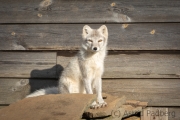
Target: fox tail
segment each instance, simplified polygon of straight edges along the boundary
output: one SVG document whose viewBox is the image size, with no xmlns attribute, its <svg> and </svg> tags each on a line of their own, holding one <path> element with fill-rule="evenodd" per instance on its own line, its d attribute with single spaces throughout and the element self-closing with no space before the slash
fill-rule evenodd
<svg viewBox="0 0 180 120">
<path fill-rule="evenodd" d="M 32 93 L 27 96 L 26 97 L 26 98 L 39 96 L 43 95 L 54 94 L 58 94 L 59 92 L 58 93 L 58 88 L 56 87 L 48 87 L 50 88 L 41 89 L 36 91 Z"/>
</svg>

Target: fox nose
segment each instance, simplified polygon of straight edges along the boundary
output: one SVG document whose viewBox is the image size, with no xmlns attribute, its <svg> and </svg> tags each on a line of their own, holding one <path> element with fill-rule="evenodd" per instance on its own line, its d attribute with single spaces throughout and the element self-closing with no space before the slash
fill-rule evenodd
<svg viewBox="0 0 180 120">
<path fill-rule="evenodd" d="M 95 47 L 92 49 L 96 51 L 97 49 L 97 47 Z"/>
</svg>

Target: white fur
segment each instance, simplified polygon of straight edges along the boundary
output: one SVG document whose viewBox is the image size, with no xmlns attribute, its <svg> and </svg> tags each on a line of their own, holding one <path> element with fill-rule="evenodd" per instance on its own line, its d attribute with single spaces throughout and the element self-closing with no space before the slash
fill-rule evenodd
<svg viewBox="0 0 180 120">
<path fill-rule="evenodd" d="M 107 28 L 104 24 L 98 29 L 92 29 L 87 25 L 86 24 L 83 28 L 82 36 L 83 40 L 82 43 L 82 47 L 77 55 L 72 59 L 64 70 L 59 80 L 59 85 L 58 87 L 59 93 L 82 93 L 93 94 L 93 90 L 94 88 L 97 95 L 97 101 L 92 104 L 92 108 L 103 107 L 107 104 L 102 98 L 102 80 L 101 78 L 104 71 L 104 61 L 106 54 L 106 48 L 108 40 L 108 32 Z M 54 88 L 52 89 L 48 88 L 46 89 L 42 89 L 26 97 L 31 97 L 42 95 L 46 95 L 44 94 L 50 93 L 55 90 L 55 94 L 57 89 L 58 88 Z"/>
<path fill-rule="evenodd" d="M 47 88 L 38 90 L 31 94 L 27 96 L 26 97 L 26 98 L 30 97 L 34 97 L 48 94 L 58 94 L 59 92 L 58 93 L 58 88 L 56 87 L 49 87 L 51 88 Z"/>
</svg>

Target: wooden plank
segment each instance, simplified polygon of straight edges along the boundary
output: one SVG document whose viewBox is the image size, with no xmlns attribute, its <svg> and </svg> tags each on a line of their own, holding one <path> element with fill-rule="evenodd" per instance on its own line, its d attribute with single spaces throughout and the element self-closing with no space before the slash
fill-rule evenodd
<svg viewBox="0 0 180 120">
<path fill-rule="evenodd" d="M 163 106 L 163 108 L 157 107 L 147 107 L 149 108 L 145 108 L 142 112 L 141 116 L 141 120 L 168 120 L 168 108 L 164 108 Z"/>
<path fill-rule="evenodd" d="M 30 92 L 30 88 L 29 83 L 27 79 L 16 79 L 18 80 L 14 79 L 15 80 L 11 79 L 13 80 L 9 79 L 4 79 L 0 78 L 0 104 L 9 104 L 22 99 Z"/>
<path fill-rule="evenodd" d="M 126 96 L 128 100 L 138 100 L 143 102 L 148 102 L 148 106 L 180 106 L 179 102 L 180 100 L 180 92 L 179 94 L 180 88 L 180 79 L 110 79 L 106 80 L 103 80 L 103 92 L 108 93 L 112 95 L 122 96 L 124 95 Z"/>
<path fill-rule="evenodd" d="M 160 54 L 144 53 L 138 52 L 132 53 L 110 52 L 110 53 L 105 61 L 105 72 L 103 78 L 180 78 L 180 54 L 166 54 L 158 53 Z M 35 78 L 56 78 L 67 64 L 69 62 L 70 56 L 72 56 L 75 54 L 67 51 L 61 51 L 63 52 L 59 52 L 57 59 L 57 66 L 56 63 L 56 53 L 43 53 L 39 52 L 37 53 L 27 52 L 29 53 L 19 52 L 16 53 L 12 52 L 0 52 L 1 57 L 0 60 L 1 64 L 0 69 L 1 69 L 0 73 L 0 77 L 17 77 L 30 78 L 28 77 Z M 58 69 L 58 71 L 56 74 L 56 69 Z"/>
<path fill-rule="evenodd" d="M 56 53 L 54 52 L 0 52 L 0 77 L 10 77 L 17 78 L 21 77 L 26 78 L 55 78 L 57 77 L 56 70 L 58 66 L 56 64 Z"/>
<path fill-rule="evenodd" d="M 50 79 L 52 80 L 44 79 L 38 79 L 40 80 L 34 79 L 10 79 L 0 78 L 0 104 L 10 104 L 17 101 L 22 99 L 26 97 L 25 96 L 29 94 L 29 93 L 42 88 L 54 86 L 57 86 L 57 80 Z"/>
<path fill-rule="evenodd" d="M 0 23 L 111 23 L 134 22 L 180 22 L 180 13 L 179 8 L 180 4 L 179 0 L 173 0 L 173 2 L 170 0 L 165 0 L 161 1 L 153 0 L 149 1 L 145 0 L 138 0 L 134 1 L 130 0 L 101 0 L 95 1 L 93 0 L 89 1 L 83 0 L 79 1 L 67 0 L 68 1 L 62 0 L 55 1 L 51 0 L 30 0 L 26 1 L 20 0 L 17 1 L 8 0 L 0 2 Z"/>
<path fill-rule="evenodd" d="M 168 120 L 180 120 L 180 108 L 178 107 L 169 107 L 168 110 L 169 114 L 168 115 Z"/>
<path fill-rule="evenodd" d="M 105 60 L 105 72 L 103 76 L 103 78 L 180 78 L 180 54 L 173 54 L 159 53 L 155 53 L 131 52 L 109 52 L 109 54 Z M 67 65 L 70 59 L 75 53 L 68 52 L 62 51 L 64 52 L 59 52 L 57 58 L 57 64 L 64 67 Z M 61 69 L 57 71 L 61 71 L 63 69 Z"/>
<path fill-rule="evenodd" d="M 124 95 L 126 96 L 128 100 L 135 100 L 146 101 L 148 102 L 148 106 L 180 106 L 179 102 L 180 100 L 180 92 L 179 94 L 180 88 L 180 79 L 104 79 L 103 82 L 103 92 L 108 93 L 112 95 L 116 95 L 121 97 Z M 51 79 L 10 79 L 0 78 L 0 104 L 9 104 L 24 98 L 25 96 L 29 94 L 30 90 L 32 92 L 39 89 L 53 86 L 57 86 L 57 80 Z M 176 112 L 177 118 L 178 116 L 178 112 Z M 172 111 L 176 111 L 173 109 L 169 110 Z"/>
<path fill-rule="evenodd" d="M 172 120 L 179 120 L 180 118 L 180 108 L 178 107 L 149 107 L 145 109 L 144 109 L 142 113 L 141 114 L 141 120 L 167 120 L 165 119 Z"/>
<path fill-rule="evenodd" d="M 82 39 L 81 35 L 84 24 L 36 24 L 30 25 L 25 24 L 21 25 L 0 25 L 0 50 L 78 50 L 81 44 Z M 180 50 L 180 23 L 158 23 L 154 24 L 107 24 L 109 31 L 109 39 L 108 46 L 109 50 Z M 92 24 L 91 27 L 93 28 L 97 28 L 101 26 L 100 24 Z"/>
</svg>

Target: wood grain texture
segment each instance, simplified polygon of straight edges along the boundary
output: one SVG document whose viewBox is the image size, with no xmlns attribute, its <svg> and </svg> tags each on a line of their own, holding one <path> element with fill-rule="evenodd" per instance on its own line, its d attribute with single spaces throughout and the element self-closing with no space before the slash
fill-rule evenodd
<svg viewBox="0 0 180 120">
<path fill-rule="evenodd" d="M 30 88 L 28 79 L 6 79 L 0 78 L 0 104 L 9 104 L 17 101 L 22 99 L 30 92 Z"/>
<path fill-rule="evenodd" d="M 149 107 L 145 109 L 144 110 L 141 114 L 141 120 L 167 120 L 165 119 L 170 120 L 180 120 L 180 107 Z M 155 116 L 158 115 L 158 110 L 159 112 L 159 116 Z M 153 113 L 154 111 L 154 115 Z"/>
<path fill-rule="evenodd" d="M 143 110 L 141 116 L 141 120 L 168 120 L 168 108 L 162 107 L 163 108 L 159 107 L 148 107 L 144 109 Z"/>
<path fill-rule="evenodd" d="M 0 50 L 78 50 L 81 44 L 82 40 L 81 33 L 82 35 L 82 29 L 85 24 L 32 24 L 30 25 L 25 24 L 21 25 L 0 25 Z M 109 50 L 180 50 L 180 23 L 158 23 L 154 24 L 107 24 L 109 32 L 109 36 L 108 47 Z M 92 24 L 91 27 L 95 29 L 100 27 L 100 24 Z"/>
<path fill-rule="evenodd" d="M 19 77 L 28 78 L 55 78 L 57 77 L 56 70 L 57 66 L 56 65 L 56 53 L 54 52 L 34 52 L 36 53 L 30 52 L 0 52 L 0 77 L 6 77 L 21 78 Z"/>
<path fill-rule="evenodd" d="M 161 1 L 153 0 L 149 1 L 145 0 L 139 0 L 135 1 L 129 0 L 100 0 L 96 1 L 92 0 L 87 1 L 85 0 L 76 1 L 70 0 L 60 0 L 56 1 L 52 0 L 30 0 L 26 1 L 20 0 L 17 1 L 8 0 L 0 2 L 0 23 L 111 23 L 134 22 L 180 22 L 180 13 L 179 8 L 180 4 L 179 0 L 173 0 L 173 2 L 170 0 L 165 0 Z"/>
<path fill-rule="evenodd" d="M 180 107 L 169 107 L 168 109 L 169 115 L 168 116 L 168 120 L 180 120 Z"/>
<path fill-rule="evenodd" d="M 104 72 L 103 78 L 180 78 L 180 54 L 169 54 L 163 53 L 165 54 L 158 53 L 160 54 L 146 53 L 136 52 L 132 53 L 110 52 L 105 61 L 105 74 Z M 0 77 L 26 78 L 57 78 L 61 73 L 63 69 L 68 63 L 72 56 L 73 56 L 77 53 L 72 53 L 72 51 L 60 51 L 62 52 L 58 52 L 57 61 L 57 65 L 56 62 L 56 53 L 54 52 L 14 52 L 0 52 L 0 71 Z"/>
<path fill-rule="evenodd" d="M 179 102 L 180 100 L 180 96 L 179 92 L 180 88 L 180 79 L 104 79 L 103 82 L 103 92 L 108 93 L 112 95 L 122 96 L 125 95 L 129 101 L 130 100 L 134 99 L 135 100 L 146 101 L 148 102 L 148 106 L 180 106 Z M 53 79 L 9 79 L 1 78 L 0 81 L 0 104 L 9 104 L 21 99 L 23 99 L 30 91 L 32 92 L 39 89 L 47 87 L 56 86 L 57 86 L 57 80 Z"/>
<path fill-rule="evenodd" d="M 104 78 L 180 78 L 180 54 L 174 54 L 158 53 L 154 53 L 130 52 L 119 52 L 115 51 L 117 52 L 109 52 L 109 54 L 105 60 L 105 71 L 103 77 Z M 57 64 L 64 67 L 67 65 L 70 59 L 75 53 L 73 53 L 66 51 L 68 52 L 59 52 L 57 58 Z M 58 70 L 59 71 L 62 69 Z"/>
<path fill-rule="evenodd" d="M 51 79 L 52 80 L 44 79 L 16 79 L 0 78 L 0 104 L 10 104 L 17 101 L 22 99 L 26 97 L 30 92 L 34 92 L 36 90 L 47 87 L 56 86 L 57 86 L 57 80 Z"/>
<path fill-rule="evenodd" d="M 180 79 L 112 79 L 108 80 L 103 80 L 103 92 L 108 93 L 114 95 L 120 96 L 124 95 L 126 96 L 128 100 L 135 100 L 144 101 L 148 102 L 148 106 L 179 106 L 180 96 L 179 89 L 180 91 Z"/>
</svg>

